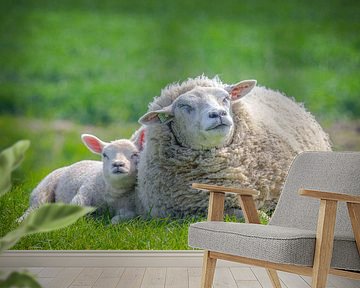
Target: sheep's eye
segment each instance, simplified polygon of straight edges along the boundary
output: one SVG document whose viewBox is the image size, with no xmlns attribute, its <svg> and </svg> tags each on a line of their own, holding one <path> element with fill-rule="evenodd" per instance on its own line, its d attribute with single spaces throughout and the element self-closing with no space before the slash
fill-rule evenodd
<svg viewBox="0 0 360 288">
<path fill-rule="evenodd" d="M 180 104 L 179 107 L 180 109 L 184 110 L 188 113 L 190 113 L 193 109 L 194 111 L 194 108 L 187 104 Z"/>
<path fill-rule="evenodd" d="M 139 153 L 134 153 L 131 155 L 131 159 L 137 159 L 139 157 Z"/>
<path fill-rule="evenodd" d="M 227 96 L 223 98 L 223 103 L 228 104 L 230 101 L 230 96 Z"/>
<path fill-rule="evenodd" d="M 102 153 L 103 158 L 109 159 L 108 155 L 106 153 Z"/>
</svg>

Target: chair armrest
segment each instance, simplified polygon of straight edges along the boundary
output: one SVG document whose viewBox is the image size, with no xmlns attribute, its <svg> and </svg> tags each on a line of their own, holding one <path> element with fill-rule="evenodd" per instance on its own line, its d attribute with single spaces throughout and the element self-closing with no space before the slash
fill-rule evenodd
<svg viewBox="0 0 360 288">
<path fill-rule="evenodd" d="M 225 193 L 234 193 L 238 194 L 239 198 L 240 205 L 243 211 L 246 223 L 254 223 L 259 224 L 260 222 L 253 197 L 259 195 L 259 192 L 251 189 L 243 188 L 235 188 L 204 184 L 197 183 L 193 183 L 192 188 L 201 190 L 205 190 L 210 192 L 209 204 L 208 213 L 208 221 L 223 221 L 224 199 Z"/>
<path fill-rule="evenodd" d="M 334 206 L 333 211 L 327 214 L 333 215 L 335 218 L 336 212 L 336 206 L 338 201 L 346 202 L 353 230 L 358 251 L 360 252 L 360 196 L 356 196 L 347 194 L 343 194 L 339 193 L 322 191 L 306 189 L 299 189 L 299 194 L 305 196 L 317 198 L 321 201 L 320 205 L 319 220 L 318 218 L 320 224 L 321 220 L 321 215 L 323 223 L 328 216 L 324 216 L 325 212 L 321 213 L 321 210 L 327 209 L 327 206 Z M 332 219 L 331 229 L 334 229 L 335 219 Z M 322 228 L 318 229 L 318 233 L 321 233 L 321 229 Z M 318 227 L 325 226 L 318 224 Z"/>
<path fill-rule="evenodd" d="M 330 269 L 330 264 L 332 255 L 335 225 L 336 221 L 337 204 L 340 201 L 346 202 L 353 230 L 358 251 L 360 252 L 360 196 L 324 191 L 313 190 L 309 189 L 299 189 L 299 195 L 316 198 L 320 200 L 320 205 L 319 209 L 317 230 L 313 269 L 320 269 L 320 267 L 326 267 L 326 269 Z"/>
<path fill-rule="evenodd" d="M 303 196 L 306 196 L 320 199 L 325 200 L 342 201 L 347 202 L 360 204 L 360 196 L 357 196 L 346 194 L 331 192 L 314 190 L 306 189 L 299 189 L 299 194 Z"/>
<path fill-rule="evenodd" d="M 230 193 L 234 193 L 240 195 L 247 195 L 258 196 L 259 194 L 259 192 L 255 190 L 246 188 L 239 188 L 227 187 L 215 185 L 203 184 L 197 183 L 193 183 L 192 186 L 192 188 L 200 190 L 210 191 L 215 192 Z"/>
</svg>

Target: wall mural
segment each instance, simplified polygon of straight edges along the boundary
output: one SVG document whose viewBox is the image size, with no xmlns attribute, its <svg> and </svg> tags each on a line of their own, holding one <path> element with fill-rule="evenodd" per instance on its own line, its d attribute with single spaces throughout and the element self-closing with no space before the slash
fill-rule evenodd
<svg viewBox="0 0 360 288">
<path fill-rule="evenodd" d="M 193 182 L 255 189 L 260 192 L 256 202 L 263 224 L 269 220 L 280 196 L 280 191 L 293 158 L 302 151 L 360 150 L 359 51 L 359 28 L 352 15 L 360 10 L 358 2 L 345 4 L 318 1 L 310 6 L 306 3 L 235 3 L 226 0 L 220 7 L 187 1 L 177 3 L 114 1 L 74 4 L 70 2 L 53 3 L 32 1 L 24 3 L 3 3 L 0 42 L 1 67 L 0 76 L 0 151 L 23 139 L 28 139 L 31 143 L 20 166 L 13 173 L 11 190 L 0 198 L 0 237 L 4 236 L 29 222 L 40 206 L 73 204 L 77 207 L 95 207 L 79 211 L 73 224 L 57 230 L 45 230 L 14 240 L 12 249 L 39 250 L 53 250 L 114 249 L 118 250 L 159 249 L 188 249 L 187 234 L 189 224 L 206 218 L 208 193 L 191 188 Z M 243 221 L 237 198 L 230 195 L 225 200 L 226 220 Z"/>
</svg>

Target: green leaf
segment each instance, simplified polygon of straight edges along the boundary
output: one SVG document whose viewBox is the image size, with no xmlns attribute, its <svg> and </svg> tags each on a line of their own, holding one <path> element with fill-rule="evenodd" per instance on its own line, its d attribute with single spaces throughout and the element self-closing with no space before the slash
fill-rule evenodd
<svg viewBox="0 0 360 288">
<path fill-rule="evenodd" d="M 0 196 L 4 194 L 10 190 L 11 186 L 11 172 L 19 166 L 23 159 L 26 151 L 30 145 L 30 140 L 20 140 L 12 146 L 4 150 L 0 154 L 0 192 Z"/>
<path fill-rule="evenodd" d="M 10 248 L 23 236 L 35 233 L 46 232 L 66 227 L 74 223 L 81 217 L 96 210 L 92 207 L 83 207 L 74 205 L 70 205 L 62 203 L 54 203 L 52 204 L 46 204 L 35 210 L 25 219 L 17 229 L 10 232 L 0 239 L 0 252 Z"/>
<path fill-rule="evenodd" d="M 19 287 L 37 288 L 41 288 L 41 285 L 29 274 L 25 272 L 19 273 L 21 272 L 12 272 L 8 277 L 8 278 L 4 280 L 0 280 L 0 288 Z"/>
<path fill-rule="evenodd" d="M 52 204 L 46 204 L 31 213 L 24 221 L 20 226 L 25 226 L 26 234 L 33 233 L 46 232 L 65 227 L 74 223 L 81 217 L 96 210 L 92 207 L 84 207 L 75 205 L 71 205 L 62 203 L 54 203 Z"/>
<path fill-rule="evenodd" d="M 20 226 L 20 227 L 8 233 L 2 238 L 0 240 L 0 253 L 5 250 L 10 248 L 15 245 L 20 238 L 26 235 L 26 231 L 23 226 Z"/>
</svg>

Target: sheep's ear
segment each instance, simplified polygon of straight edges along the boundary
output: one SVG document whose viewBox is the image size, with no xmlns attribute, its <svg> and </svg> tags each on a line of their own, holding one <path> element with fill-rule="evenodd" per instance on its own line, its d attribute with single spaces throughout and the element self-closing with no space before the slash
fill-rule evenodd
<svg viewBox="0 0 360 288">
<path fill-rule="evenodd" d="M 81 138 L 83 142 L 87 147 L 90 151 L 96 154 L 100 154 L 101 156 L 104 146 L 108 143 L 106 143 L 99 139 L 97 137 L 90 134 L 83 134 L 82 133 Z"/>
<path fill-rule="evenodd" d="M 257 81 L 255 80 L 245 80 L 236 84 L 225 87 L 225 90 L 230 93 L 231 100 L 236 102 L 250 92 L 256 85 Z"/>
<path fill-rule="evenodd" d="M 143 125 L 162 124 L 167 123 L 172 120 L 173 116 L 172 109 L 172 105 L 170 105 L 160 110 L 152 111 L 151 111 L 147 113 L 140 118 L 138 122 Z"/>
<path fill-rule="evenodd" d="M 145 133 L 146 128 L 144 127 L 142 127 L 136 131 L 135 132 L 132 136 L 131 135 L 130 141 L 133 142 L 140 152 L 141 151 L 142 151 L 144 147 L 145 143 Z"/>
</svg>

